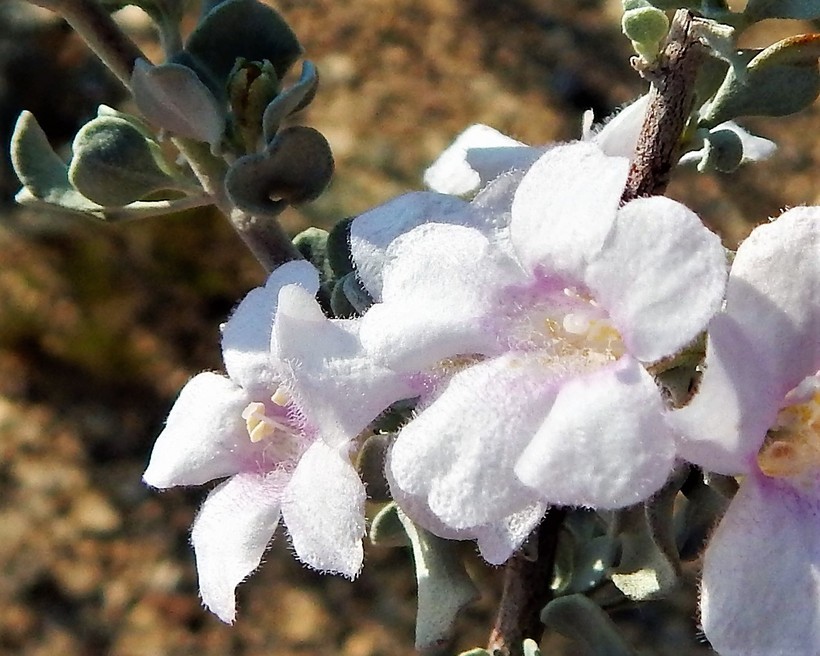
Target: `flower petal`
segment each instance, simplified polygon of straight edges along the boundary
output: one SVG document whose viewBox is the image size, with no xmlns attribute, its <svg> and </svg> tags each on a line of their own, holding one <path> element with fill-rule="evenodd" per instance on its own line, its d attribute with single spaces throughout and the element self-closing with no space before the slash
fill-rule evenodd
<svg viewBox="0 0 820 656">
<path fill-rule="evenodd" d="M 802 380 L 820 370 L 820 207 L 798 207 L 786 212 L 773 222 L 757 227 L 741 245 L 734 260 L 727 288 L 726 312 L 744 332 L 751 351 L 746 357 L 754 357 L 764 362 L 769 372 L 769 384 L 780 393 L 781 399 Z"/>
<path fill-rule="evenodd" d="M 584 141 L 554 147 L 547 151 L 527 172 L 517 190 L 512 207 L 511 236 L 520 260 L 529 271 L 541 266 L 551 271 L 575 274 L 581 272 L 587 261 L 599 251 L 611 229 L 625 184 L 630 163 L 626 158 L 607 157 L 593 144 Z"/>
<path fill-rule="evenodd" d="M 426 499 L 427 506 L 445 525 L 456 529 L 469 528 L 500 520 L 529 506 L 538 499 L 512 476 L 512 467 L 549 408 L 555 387 L 547 383 L 537 362 L 511 354 L 476 364 L 453 376 L 441 394 L 402 429 L 389 454 L 387 467 L 392 487 L 398 487 L 406 494 Z"/>
<path fill-rule="evenodd" d="M 393 402 L 418 395 L 406 378 L 376 363 L 362 347 L 358 333 L 360 320 L 331 320 L 325 317 L 314 296 L 297 285 L 283 287 L 280 295 L 272 348 L 274 358 L 282 363 L 282 384 L 293 393 L 303 414 L 326 442 L 337 445 L 353 439 Z"/>
<path fill-rule="evenodd" d="M 281 266 L 271 273 L 264 287 L 259 287 L 250 291 L 235 309 L 231 317 L 222 328 L 222 346 L 224 363 L 229 377 L 248 391 L 264 386 L 274 388 L 275 373 L 270 360 L 270 337 L 280 289 L 285 285 L 298 284 L 314 295 L 318 291 L 319 281 L 318 273 L 312 265 L 305 261 L 292 261 Z"/>
<path fill-rule="evenodd" d="M 714 648 L 723 656 L 813 655 L 820 644 L 820 584 L 817 573 L 820 563 L 820 533 L 817 528 L 820 517 L 820 500 L 816 490 L 803 494 L 783 482 L 756 475 L 745 480 L 707 546 L 704 558 L 701 600 L 701 615 L 704 632 Z"/>
<path fill-rule="evenodd" d="M 425 498 L 409 495 L 393 482 L 390 468 L 386 472 L 393 498 L 403 512 L 417 524 L 439 537 L 452 540 L 474 540 L 483 559 L 493 565 L 500 565 L 507 561 L 521 546 L 530 534 L 540 522 L 546 511 L 546 505 L 539 503 L 534 503 L 527 507 L 495 521 L 478 526 L 455 529 L 442 522 L 430 509 Z"/>
<path fill-rule="evenodd" d="M 225 377 L 206 371 L 196 376 L 185 385 L 170 412 L 164 429 L 156 440 L 148 466 L 143 477 L 148 486 L 163 488 L 184 485 L 198 485 L 214 479 L 235 474 L 253 462 L 258 449 L 250 440 L 241 413 L 250 400 L 246 392 Z"/>
<path fill-rule="evenodd" d="M 594 143 L 608 156 L 623 157 L 633 159 L 646 112 L 649 104 L 649 94 L 645 94 L 633 102 L 623 107 L 597 129 L 585 130 L 583 138 Z"/>
<path fill-rule="evenodd" d="M 538 525 L 546 512 L 547 506 L 541 503 L 535 503 L 522 510 L 508 516 L 497 522 L 491 523 L 471 529 L 477 543 L 481 555 L 489 564 L 500 565 L 506 562 L 520 547 Z"/>
<path fill-rule="evenodd" d="M 495 291 L 525 274 L 479 231 L 461 226 L 429 224 L 417 228 L 396 240 L 392 248 L 397 254 L 384 273 L 384 302 L 372 307 L 362 319 L 361 339 L 368 351 L 381 358 L 393 368 L 406 371 L 424 370 L 443 359 L 465 354 L 492 353 L 498 349 L 494 331 L 489 325 L 498 304 Z"/>
<path fill-rule="evenodd" d="M 768 429 L 772 426 L 783 400 L 783 395 L 771 386 L 770 379 L 762 362 L 753 356 L 746 329 L 724 313 L 714 318 L 710 325 L 702 377 L 696 395 L 688 405 L 669 414 L 669 422 L 680 435 L 678 452 L 681 457 L 710 471 L 728 474 L 744 473 L 762 444 Z"/>
<path fill-rule="evenodd" d="M 719 237 L 704 227 L 697 215 L 681 204 L 664 196 L 638 199 L 626 204 L 618 213 L 613 230 L 600 254 L 590 264 L 584 279 L 596 300 L 605 308 L 622 335 L 630 353 L 639 360 L 651 362 L 673 353 L 690 342 L 703 330 L 722 304 L 727 274 L 726 256 Z"/>
<path fill-rule="evenodd" d="M 509 137 L 486 125 L 476 124 L 464 130 L 425 172 L 424 179 L 426 186 L 437 192 L 454 195 L 461 195 L 476 191 L 481 186 L 502 172 L 530 164 L 538 158 L 539 151 Z"/>
<path fill-rule="evenodd" d="M 204 604 L 224 622 L 231 623 L 235 620 L 235 587 L 257 568 L 279 522 L 281 493 L 287 476 L 279 473 L 270 475 L 240 474 L 217 486 L 205 500 L 192 528 L 192 543 L 195 550 L 201 595 Z"/>
<path fill-rule="evenodd" d="M 291 537 L 296 554 L 302 562 L 319 571 L 337 573 L 354 579 L 361 568 L 363 557 L 362 539 L 365 533 L 364 505 L 366 497 L 364 486 L 347 456 L 320 441 L 313 444 L 302 457 L 285 492 L 282 508 L 283 518 Z"/>
<path fill-rule="evenodd" d="M 357 276 L 375 301 L 381 300 L 383 271 L 391 258 L 388 254 L 388 247 L 399 236 L 424 223 L 431 222 L 464 225 L 469 225 L 474 221 L 469 203 L 453 196 L 428 192 L 413 192 L 398 197 L 355 218 L 350 227 L 350 245 Z"/>
<path fill-rule="evenodd" d="M 562 386 L 547 417 L 515 465 L 515 474 L 543 500 L 550 504 L 611 509 L 624 507 L 646 499 L 664 484 L 673 465 L 675 454 L 674 436 L 664 420 L 664 409 L 660 394 L 651 377 L 634 358 L 625 355 L 615 364 L 570 380 Z"/>
</svg>

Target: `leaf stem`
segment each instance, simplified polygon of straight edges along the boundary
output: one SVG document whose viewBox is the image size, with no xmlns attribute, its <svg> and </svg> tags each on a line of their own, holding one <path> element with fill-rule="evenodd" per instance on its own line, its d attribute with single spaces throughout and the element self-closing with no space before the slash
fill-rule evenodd
<svg viewBox="0 0 820 656">
<path fill-rule="evenodd" d="M 283 263 L 303 258 L 275 217 L 256 216 L 236 208 L 225 191 L 224 179 L 227 169 L 227 164 L 211 154 L 208 145 L 190 139 L 174 138 L 173 142 L 185 157 L 204 190 L 212 198 L 213 202 L 227 218 L 236 232 L 267 272 L 271 272 Z"/>
</svg>

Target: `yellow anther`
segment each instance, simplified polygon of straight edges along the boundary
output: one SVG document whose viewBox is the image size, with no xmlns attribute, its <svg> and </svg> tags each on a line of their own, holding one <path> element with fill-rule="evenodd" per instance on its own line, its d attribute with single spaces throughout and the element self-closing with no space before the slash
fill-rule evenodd
<svg viewBox="0 0 820 656">
<path fill-rule="evenodd" d="M 290 397 L 288 393 L 280 386 L 276 391 L 271 397 L 271 401 L 277 405 L 282 406 L 286 406 L 290 401 Z"/>
<path fill-rule="evenodd" d="M 805 474 L 812 475 L 820 469 L 820 392 L 816 392 L 807 402 L 791 405 L 781 410 L 758 456 L 758 463 L 764 474 L 773 477 L 790 477 Z"/>
</svg>

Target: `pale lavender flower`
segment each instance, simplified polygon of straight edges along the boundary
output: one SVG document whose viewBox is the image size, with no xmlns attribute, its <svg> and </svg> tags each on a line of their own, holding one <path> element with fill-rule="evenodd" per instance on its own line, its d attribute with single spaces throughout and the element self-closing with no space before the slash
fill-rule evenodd
<svg viewBox="0 0 820 656">
<path fill-rule="evenodd" d="M 388 475 L 395 498 L 411 517 L 444 537 L 474 537 L 490 562 L 503 562 L 537 522 L 547 504 L 617 508 L 644 500 L 664 483 L 675 459 L 675 443 L 658 387 L 642 365 L 672 355 L 696 337 L 721 305 L 726 274 L 724 253 L 718 238 L 703 227 L 696 215 L 675 201 L 661 197 L 638 199 L 619 208 L 629 160 L 605 156 L 596 145 L 583 142 L 552 147 L 523 174 L 506 174 L 487 186 L 471 204 L 436 194 L 415 194 L 411 201 L 399 199 L 358 218 L 351 227 L 351 242 L 360 277 L 377 302 L 362 319 L 361 339 L 366 348 L 397 372 L 437 372 L 430 393 L 422 397 L 418 414 L 402 429 L 389 456 Z M 396 237 L 395 223 L 414 228 Z"/>
<path fill-rule="evenodd" d="M 684 436 L 678 448 L 684 457 L 710 471 L 745 475 L 739 491 L 711 539 L 704 556 L 701 608 L 703 629 L 716 650 L 724 656 L 815 656 L 820 648 L 820 401 L 820 207 L 799 207 L 786 212 L 773 222 L 756 228 L 738 250 L 729 277 L 725 310 L 715 316 L 710 325 L 703 377 L 694 400 L 670 418 Z"/>
<path fill-rule="evenodd" d="M 316 569 L 355 578 L 362 564 L 365 489 L 350 459 L 352 441 L 386 406 L 410 392 L 397 376 L 372 363 L 360 346 L 357 321 L 327 320 L 314 297 L 318 287 L 318 273 L 306 262 L 289 262 L 273 272 L 265 287 L 250 291 L 223 328 L 222 345 L 227 377 L 209 372 L 198 374 L 183 388 L 154 447 L 144 480 L 153 487 L 197 485 L 216 479 L 227 478 L 209 493 L 191 530 L 203 603 L 226 623 L 235 619 L 235 587 L 257 567 L 281 519 L 287 528 L 297 558 Z"/>
</svg>

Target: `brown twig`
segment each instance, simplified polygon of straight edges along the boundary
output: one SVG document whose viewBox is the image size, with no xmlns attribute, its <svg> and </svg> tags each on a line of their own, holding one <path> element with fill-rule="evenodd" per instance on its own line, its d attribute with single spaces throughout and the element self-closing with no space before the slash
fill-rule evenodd
<svg viewBox="0 0 820 656">
<path fill-rule="evenodd" d="M 669 182 L 670 172 L 676 161 L 681 136 L 686 126 L 694 101 L 694 83 L 704 49 L 693 29 L 695 19 L 690 11 L 680 8 L 673 18 L 666 44 L 655 63 L 649 69 L 641 72 L 652 82 L 649 103 L 622 200 L 626 202 L 641 197 L 662 194 Z"/>
<path fill-rule="evenodd" d="M 544 627 L 540 620 L 541 609 L 552 599 L 551 583 L 559 531 L 566 514 L 565 508 L 554 507 L 549 509 L 531 538 L 537 541 L 536 559 L 528 558 L 524 552 L 517 552 L 505 566 L 503 591 L 496 618 L 487 647 L 488 651 L 498 656 L 521 656 L 523 652 L 522 645 L 525 638 L 540 640 Z"/>
</svg>

